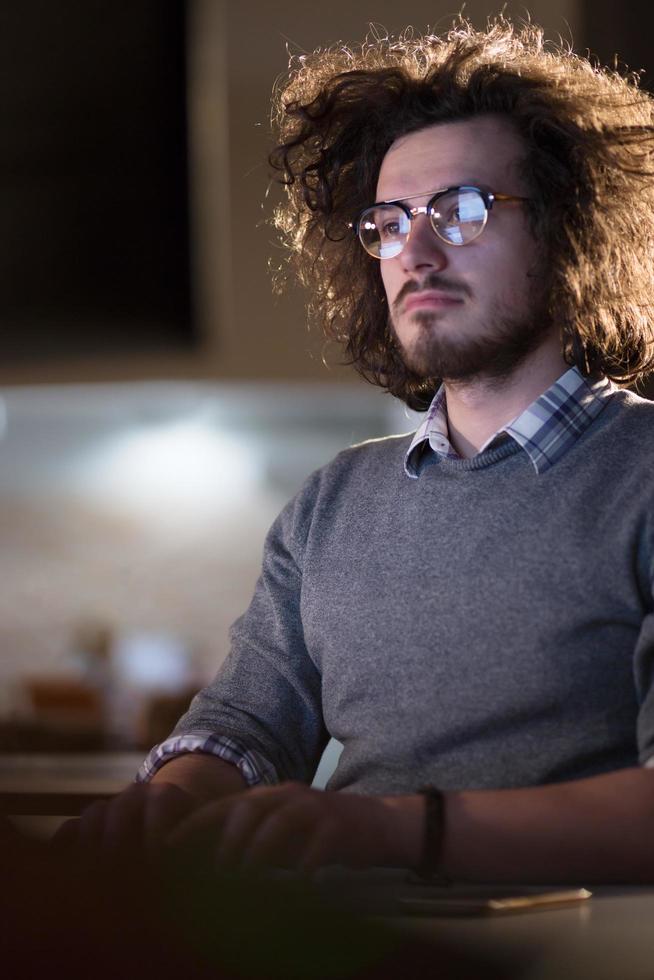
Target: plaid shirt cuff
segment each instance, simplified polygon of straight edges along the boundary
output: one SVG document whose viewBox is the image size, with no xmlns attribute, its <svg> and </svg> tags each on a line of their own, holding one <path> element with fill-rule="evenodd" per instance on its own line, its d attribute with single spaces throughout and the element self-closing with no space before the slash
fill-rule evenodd
<svg viewBox="0 0 654 980">
<path fill-rule="evenodd" d="M 230 737 L 206 731 L 198 731 L 170 737 L 152 749 L 138 771 L 135 781 L 141 783 L 148 782 L 162 766 L 174 758 L 185 754 L 197 752 L 214 756 L 236 766 L 250 788 L 259 785 L 273 785 L 281 782 L 273 765 L 258 752 L 248 749 L 241 743 Z"/>
</svg>

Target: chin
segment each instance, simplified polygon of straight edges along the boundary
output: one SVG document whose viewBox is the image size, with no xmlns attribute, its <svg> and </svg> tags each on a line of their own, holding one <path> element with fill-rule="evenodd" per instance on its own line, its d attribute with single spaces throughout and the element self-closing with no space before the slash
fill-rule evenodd
<svg viewBox="0 0 654 980">
<path fill-rule="evenodd" d="M 477 345 L 447 342 L 440 338 L 423 336 L 411 345 L 401 345 L 402 357 L 407 368 L 421 379 L 440 378 L 450 380 L 462 380 L 476 377 L 489 365 L 485 354 Z"/>
<path fill-rule="evenodd" d="M 508 378 L 523 361 L 541 345 L 550 329 L 548 318 L 539 310 L 533 310 L 530 316 L 512 318 L 498 314 L 489 318 L 487 326 L 480 325 L 477 336 L 462 336 L 461 326 L 455 330 L 444 328 L 444 317 L 426 313 L 415 313 L 408 328 L 400 329 L 405 336 L 403 341 L 398 331 L 392 326 L 406 368 L 422 380 L 437 378 L 453 382 L 464 382 L 476 380 L 496 380 Z"/>
</svg>

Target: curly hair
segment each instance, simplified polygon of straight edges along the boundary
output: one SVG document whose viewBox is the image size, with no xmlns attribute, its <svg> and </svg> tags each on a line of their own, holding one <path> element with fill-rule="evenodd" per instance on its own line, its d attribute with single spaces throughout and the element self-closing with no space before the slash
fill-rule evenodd
<svg viewBox="0 0 654 980">
<path fill-rule="evenodd" d="M 564 47 L 549 45 L 534 25 L 517 28 L 501 17 L 481 33 L 463 20 L 444 36 L 373 38 L 356 50 L 340 46 L 298 58 L 276 90 L 273 104 L 280 137 L 269 158 L 287 191 L 273 218 L 301 282 L 311 288 L 310 314 L 321 321 L 327 335 L 344 343 L 347 359 L 364 376 L 420 410 L 428 405 L 440 380 L 420 378 L 405 367 L 389 326 L 389 314 L 377 260 L 368 257 L 349 227 L 360 211 L 375 199 L 376 182 L 383 158 L 395 139 L 434 124 L 494 113 L 508 117 L 525 144 L 522 169 L 530 189 L 529 218 L 532 232 L 545 251 L 550 317 L 559 325 L 564 359 L 587 375 L 605 375 L 621 385 L 633 384 L 654 369 L 654 336 L 651 317 L 654 282 L 654 100 L 638 87 L 638 77 L 602 69 Z"/>
</svg>

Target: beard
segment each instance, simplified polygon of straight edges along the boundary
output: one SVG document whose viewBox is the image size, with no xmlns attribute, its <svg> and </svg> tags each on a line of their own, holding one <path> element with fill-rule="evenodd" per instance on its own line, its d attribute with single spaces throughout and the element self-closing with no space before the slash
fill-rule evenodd
<svg viewBox="0 0 654 980">
<path fill-rule="evenodd" d="M 439 328 L 439 314 L 427 310 L 417 311 L 411 315 L 412 323 L 420 329 L 410 347 L 405 346 L 400 339 L 392 317 L 390 321 L 391 332 L 404 364 L 409 373 L 417 379 L 433 382 L 463 382 L 480 381 L 500 383 L 508 379 L 528 356 L 539 348 L 551 331 L 552 323 L 546 302 L 540 301 L 524 315 L 509 316 L 505 310 L 497 309 L 490 314 L 478 337 L 452 336 Z"/>
</svg>

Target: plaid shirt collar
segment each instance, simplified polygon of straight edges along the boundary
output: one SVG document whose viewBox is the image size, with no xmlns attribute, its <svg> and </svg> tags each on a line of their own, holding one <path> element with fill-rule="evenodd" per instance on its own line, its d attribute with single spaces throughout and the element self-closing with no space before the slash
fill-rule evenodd
<svg viewBox="0 0 654 980">
<path fill-rule="evenodd" d="M 541 474 L 562 457 L 604 407 L 616 388 L 607 378 L 592 380 L 583 377 L 576 366 L 568 370 L 518 416 L 492 435 L 479 450 L 478 454 L 489 448 L 497 441 L 503 441 L 508 437 L 513 438 L 528 455 L 537 473 Z M 445 388 L 441 386 L 435 396 L 422 423 L 416 432 L 405 458 L 405 472 L 412 478 L 418 478 L 422 454 L 430 448 L 440 458 L 461 459 L 449 440 Z"/>
</svg>

